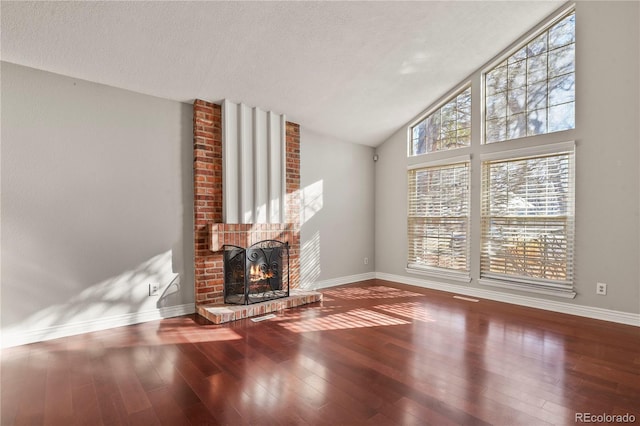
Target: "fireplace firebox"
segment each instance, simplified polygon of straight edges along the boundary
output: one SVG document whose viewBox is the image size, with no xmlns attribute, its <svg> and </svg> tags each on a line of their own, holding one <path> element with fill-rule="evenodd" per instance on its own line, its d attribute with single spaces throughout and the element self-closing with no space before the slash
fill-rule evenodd
<svg viewBox="0 0 640 426">
<path fill-rule="evenodd" d="M 224 277 L 224 303 L 229 304 L 235 304 L 246 305 L 289 296 L 289 243 L 275 240 L 263 240 L 246 248 L 230 245 L 223 245 Z"/>
</svg>

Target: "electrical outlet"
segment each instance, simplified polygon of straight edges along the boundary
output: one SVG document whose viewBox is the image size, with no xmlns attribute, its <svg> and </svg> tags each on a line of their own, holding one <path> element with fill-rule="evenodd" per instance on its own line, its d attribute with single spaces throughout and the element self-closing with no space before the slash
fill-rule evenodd
<svg viewBox="0 0 640 426">
<path fill-rule="evenodd" d="M 150 283 L 149 286 L 149 296 L 158 296 L 159 294 L 159 284 L 157 283 Z"/>
<path fill-rule="evenodd" d="M 368 265 L 369 261 L 369 259 L 370 258 L 366 257 L 364 259 L 364 264 L 367 265 Z"/>
<path fill-rule="evenodd" d="M 599 295 L 606 295 L 607 293 L 607 284 L 605 283 L 597 283 L 596 289 L 596 293 Z"/>
</svg>

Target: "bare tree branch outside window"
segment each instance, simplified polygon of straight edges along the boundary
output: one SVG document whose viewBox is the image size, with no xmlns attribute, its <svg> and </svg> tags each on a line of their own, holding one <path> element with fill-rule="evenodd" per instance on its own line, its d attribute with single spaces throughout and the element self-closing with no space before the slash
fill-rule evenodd
<svg viewBox="0 0 640 426">
<path fill-rule="evenodd" d="M 489 143 L 548 133 L 575 128 L 575 12 L 567 16 L 524 46 L 485 74 L 485 142 Z"/>
<path fill-rule="evenodd" d="M 469 87 L 462 91 L 411 129 L 411 139 L 410 156 L 470 146 L 471 140 L 471 88 Z"/>
</svg>

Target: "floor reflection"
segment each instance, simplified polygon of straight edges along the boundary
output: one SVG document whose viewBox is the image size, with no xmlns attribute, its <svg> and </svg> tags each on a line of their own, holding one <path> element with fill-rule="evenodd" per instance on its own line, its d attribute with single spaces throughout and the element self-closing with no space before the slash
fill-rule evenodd
<svg viewBox="0 0 640 426">
<path fill-rule="evenodd" d="M 429 309 L 419 302 L 406 302 L 402 303 L 383 305 L 376 305 L 374 309 L 380 310 L 414 320 L 426 322 L 431 322 L 435 320 L 429 311 Z"/>
<path fill-rule="evenodd" d="M 248 319 L 215 326 L 192 317 L 175 318 L 15 348 L 2 352 L 2 424 L 227 424 L 231 425 L 314 424 L 340 425 L 483 424 L 514 425 L 573 424 L 575 412 L 621 413 L 630 412 L 640 419 L 640 364 L 638 358 L 640 339 L 636 328 L 540 311 L 482 300 L 477 303 L 452 298 L 451 294 L 372 282 L 325 290 L 332 295 L 321 303 L 278 312 L 275 318 L 256 323 Z"/>
</svg>

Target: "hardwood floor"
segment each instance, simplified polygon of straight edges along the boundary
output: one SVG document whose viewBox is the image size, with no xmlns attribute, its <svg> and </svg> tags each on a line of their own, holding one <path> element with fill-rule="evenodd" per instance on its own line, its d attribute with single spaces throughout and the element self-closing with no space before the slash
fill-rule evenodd
<svg viewBox="0 0 640 426">
<path fill-rule="evenodd" d="M 220 326 L 208 324 L 194 316 L 180 317 L 2 350 L 1 367 L 2 425 L 108 425 L 131 424 L 202 425 L 206 424 L 309 425 L 424 425 L 470 424 L 521 425 L 576 424 L 576 412 L 597 415 L 633 415 L 640 424 L 640 328 L 481 300 L 477 303 L 453 298 L 450 294 L 375 280 L 324 290 L 324 302 L 284 311 L 275 318 L 261 322 L 246 320 Z"/>
</svg>

